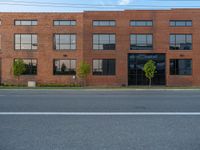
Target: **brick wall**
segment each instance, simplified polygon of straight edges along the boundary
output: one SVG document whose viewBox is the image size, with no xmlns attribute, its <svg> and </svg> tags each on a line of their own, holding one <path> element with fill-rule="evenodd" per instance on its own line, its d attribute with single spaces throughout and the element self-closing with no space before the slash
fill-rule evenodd
<svg viewBox="0 0 200 150">
<path fill-rule="evenodd" d="M 200 9 L 175 9 L 173 10 L 135 10 L 119 11 L 71 13 L 0 13 L 0 19 L 3 23 L 0 27 L 1 43 L 0 57 L 2 63 L 1 82 L 6 83 L 13 84 L 17 82 L 16 78 L 13 75 L 13 71 L 12 66 L 14 58 L 36 58 L 38 62 L 38 74 L 35 76 L 20 76 L 21 83 L 25 83 L 29 80 L 35 80 L 41 84 L 51 83 L 66 84 L 74 82 L 71 76 L 59 76 L 53 75 L 53 59 L 65 59 L 69 58 L 77 60 L 77 67 L 82 60 L 84 60 L 92 65 L 92 60 L 101 58 L 105 59 L 112 58 L 116 59 L 116 76 L 94 76 L 91 72 L 87 80 L 89 85 L 115 85 L 119 86 L 128 84 L 128 53 L 166 53 L 166 85 L 171 86 L 191 86 L 189 85 L 200 86 L 200 69 L 199 65 L 200 61 L 199 56 L 200 58 L 200 17 L 199 19 Z M 14 33 L 38 33 L 38 49 L 35 51 L 25 51 L 27 50 L 17 51 L 14 50 Z M 92 37 L 93 33 L 116 33 L 116 50 L 104 51 L 94 51 L 92 47 Z M 186 34 L 188 33 L 193 35 L 193 49 L 190 51 L 169 51 L 169 37 L 170 33 L 181 33 Z M 58 51 L 53 50 L 53 33 L 77 33 L 77 49 L 73 51 L 68 50 Z M 193 60 L 193 71 L 191 76 L 173 76 L 169 75 L 169 59 L 182 59 L 184 58 L 188 58 Z M 153 50 L 141 50 L 137 51 L 129 49 L 130 45 L 130 33 L 153 33 Z M 193 20 L 193 27 L 181 27 L 173 28 L 169 26 L 169 20 Z M 14 19 L 38 19 L 38 26 L 14 26 Z M 116 20 L 116 27 L 92 27 L 92 20 Z M 129 22 L 134 19 L 135 20 L 153 20 L 153 27 L 130 27 Z M 78 21 L 76 26 L 53 26 L 53 20 L 57 19 L 70 19 Z"/>
</svg>

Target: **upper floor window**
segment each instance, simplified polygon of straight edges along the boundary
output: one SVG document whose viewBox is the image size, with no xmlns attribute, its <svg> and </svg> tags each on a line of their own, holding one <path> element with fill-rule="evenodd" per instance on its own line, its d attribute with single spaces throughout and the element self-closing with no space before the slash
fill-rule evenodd
<svg viewBox="0 0 200 150">
<path fill-rule="evenodd" d="M 16 26 L 34 26 L 38 24 L 38 21 L 36 20 L 15 20 L 14 23 Z"/>
<path fill-rule="evenodd" d="M 75 50 L 76 48 L 76 34 L 54 34 L 54 49 L 57 50 Z"/>
<path fill-rule="evenodd" d="M 94 60 L 93 61 L 93 75 L 115 75 L 115 59 L 96 59 Z"/>
<path fill-rule="evenodd" d="M 171 34 L 170 37 L 170 50 L 191 50 L 192 48 L 192 35 L 190 34 Z"/>
<path fill-rule="evenodd" d="M 192 73 L 192 60 L 190 59 L 171 59 L 170 62 L 170 75 L 191 75 Z"/>
<path fill-rule="evenodd" d="M 131 50 L 152 50 L 153 48 L 153 35 L 151 34 L 131 34 L 130 37 L 131 42 L 130 47 Z"/>
<path fill-rule="evenodd" d="M 21 74 L 24 75 L 37 75 L 37 60 L 35 59 L 16 59 L 13 61 L 22 60 L 25 66 L 25 71 Z"/>
<path fill-rule="evenodd" d="M 151 20 L 132 20 L 131 22 L 130 20 L 130 25 L 133 26 L 139 26 L 143 27 L 148 26 L 153 26 L 153 21 Z"/>
<path fill-rule="evenodd" d="M 93 34 L 93 49 L 96 50 L 115 50 L 115 34 Z"/>
<path fill-rule="evenodd" d="M 76 73 L 76 60 L 70 59 L 55 59 L 54 62 L 54 66 L 53 71 L 54 69 L 54 75 L 75 75 Z"/>
<path fill-rule="evenodd" d="M 170 20 L 170 26 L 175 27 L 181 27 L 188 26 L 192 26 L 192 20 Z"/>
<path fill-rule="evenodd" d="M 15 34 L 15 50 L 36 50 L 38 46 L 37 47 L 38 43 L 37 38 L 37 34 Z"/>
<path fill-rule="evenodd" d="M 93 26 L 116 26 L 116 21 L 114 20 L 94 20 L 93 22 Z"/>
<path fill-rule="evenodd" d="M 76 24 L 76 20 L 54 20 L 53 24 L 55 25 L 53 26 L 75 26 Z"/>
</svg>

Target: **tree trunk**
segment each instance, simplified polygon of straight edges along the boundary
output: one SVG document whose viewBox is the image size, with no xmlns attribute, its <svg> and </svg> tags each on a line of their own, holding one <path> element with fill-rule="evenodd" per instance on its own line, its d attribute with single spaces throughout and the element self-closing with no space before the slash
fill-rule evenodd
<svg viewBox="0 0 200 150">
<path fill-rule="evenodd" d="M 17 85 L 19 88 L 19 82 L 20 76 L 18 76 L 17 79 Z"/>
<path fill-rule="evenodd" d="M 151 86 L 151 79 L 149 79 L 149 89 Z"/>
</svg>

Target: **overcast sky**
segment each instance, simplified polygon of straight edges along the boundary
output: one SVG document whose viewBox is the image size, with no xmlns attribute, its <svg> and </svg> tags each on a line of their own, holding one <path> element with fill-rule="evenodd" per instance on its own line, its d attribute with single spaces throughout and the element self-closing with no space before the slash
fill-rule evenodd
<svg viewBox="0 0 200 150">
<path fill-rule="evenodd" d="M 0 12 L 20 12 L 24 11 L 29 12 L 63 12 L 74 11 L 95 10 L 114 10 L 135 9 L 166 9 L 178 7 L 179 8 L 200 8 L 200 0 L 0 0 Z"/>
</svg>

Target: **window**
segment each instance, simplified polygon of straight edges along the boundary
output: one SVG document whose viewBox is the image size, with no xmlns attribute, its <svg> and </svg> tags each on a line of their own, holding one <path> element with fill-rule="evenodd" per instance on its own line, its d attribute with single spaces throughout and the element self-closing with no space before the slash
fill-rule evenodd
<svg viewBox="0 0 200 150">
<path fill-rule="evenodd" d="M 53 24 L 55 25 L 53 26 L 75 26 L 76 24 L 76 20 L 54 20 Z"/>
<path fill-rule="evenodd" d="M 76 34 L 54 34 L 54 49 L 57 50 L 75 50 L 76 48 Z"/>
<path fill-rule="evenodd" d="M 66 60 L 62 59 L 64 60 L 59 59 L 55 59 L 54 62 L 54 66 L 53 71 L 54 69 L 54 75 L 76 75 L 76 60 L 68 59 L 69 60 L 64 59 Z"/>
<path fill-rule="evenodd" d="M 94 20 L 93 22 L 93 26 L 115 26 L 116 25 L 116 21 L 114 20 Z"/>
<path fill-rule="evenodd" d="M 133 50 L 152 50 L 153 48 L 153 38 L 152 34 L 131 34 L 130 36 L 131 42 L 130 49 Z"/>
<path fill-rule="evenodd" d="M 38 24 L 37 20 L 15 20 L 14 23 L 16 26 L 34 26 Z"/>
<path fill-rule="evenodd" d="M 170 62 L 170 75 L 192 75 L 192 60 L 190 59 L 171 59 Z"/>
<path fill-rule="evenodd" d="M 93 75 L 115 75 L 115 59 L 95 59 L 97 60 L 93 60 Z"/>
<path fill-rule="evenodd" d="M 190 34 L 171 34 L 170 37 L 170 50 L 191 50 L 192 48 L 192 35 Z"/>
<path fill-rule="evenodd" d="M 143 26 L 141 27 L 148 26 L 153 26 L 153 21 L 149 20 L 132 20 L 131 22 L 130 20 L 130 25 L 133 26 Z"/>
<path fill-rule="evenodd" d="M 170 26 L 175 27 L 182 27 L 187 26 L 185 27 L 192 26 L 192 20 L 170 20 Z"/>
<path fill-rule="evenodd" d="M 37 34 L 15 34 L 15 50 L 36 50 L 38 46 L 36 45 L 38 45 L 37 40 Z"/>
<path fill-rule="evenodd" d="M 93 49 L 96 50 L 115 50 L 115 34 L 93 34 Z"/>
<path fill-rule="evenodd" d="M 22 75 L 37 75 L 37 60 L 35 59 L 21 59 L 24 63 L 25 64 L 25 68 L 26 68 L 24 72 L 23 71 Z M 14 61 L 18 60 L 20 59 L 16 59 Z"/>
</svg>

